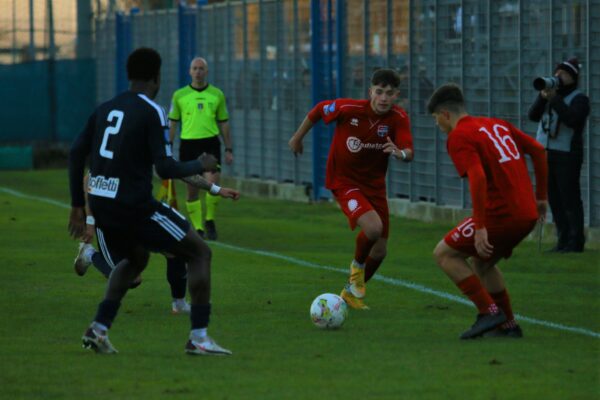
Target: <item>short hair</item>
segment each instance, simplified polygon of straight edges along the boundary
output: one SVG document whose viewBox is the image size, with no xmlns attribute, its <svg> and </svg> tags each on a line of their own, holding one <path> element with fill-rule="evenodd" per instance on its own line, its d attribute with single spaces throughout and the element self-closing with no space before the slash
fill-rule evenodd
<svg viewBox="0 0 600 400">
<path fill-rule="evenodd" d="M 386 69 L 382 68 L 377 70 L 372 74 L 371 81 L 371 86 L 379 85 L 383 87 L 388 86 L 388 85 L 396 89 L 399 87 L 401 80 L 399 74 L 395 70 L 391 69 Z"/>
<path fill-rule="evenodd" d="M 151 48 L 138 48 L 129 55 L 127 61 L 127 74 L 130 81 L 136 80 L 141 81 L 149 81 L 155 79 L 159 76 L 162 61 L 159 53 L 155 50 Z"/>
<path fill-rule="evenodd" d="M 465 108 L 465 103 L 461 87 L 454 83 L 449 83 L 443 85 L 436 89 L 430 98 L 427 107 L 430 114 L 437 112 L 442 108 L 446 109 L 451 112 L 457 113 L 464 112 Z"/>
</svg>

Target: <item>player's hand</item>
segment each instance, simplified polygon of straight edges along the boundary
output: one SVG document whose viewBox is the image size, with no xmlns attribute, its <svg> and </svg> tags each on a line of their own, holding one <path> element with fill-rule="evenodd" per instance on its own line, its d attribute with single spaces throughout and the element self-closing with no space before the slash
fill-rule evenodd
<svg viewBox="0 0 600 400">
<path fill-rule="evenodd" d="M 80 240 L 86 243 L 91 243 L 91 242 L 94 237 L 95 231 L 95 227 L 94 225 L 86 224 L 86 226 L 83 234 Z"/>
<path fill-rule="evenodd" d="M 229 188 L 221 187 L 218 193 L 219 196 L 226 198 L 230 198 L 234 200 L 238 200 L 241 194 L 237 191 Z"/>
<path fill-rule="evenodd" d="M 231 165 L 234 159 L 233 154 L 231 151 L 225 151 L 225 162 L 227 165 Z"/>
<path fill-rule="evenodd" d="M 86 225 L 85 220 L 85 212 L 83 207 L 72 207 L 70 213 L 68 226 L 68 230 L 71 237 L 75 239 L 79 239 L 83 236 L 85 229 Z"/>
<path fill-rule="evenodd" d="M 301 139 L 298 139 L 296 134 L 294 134 L 290 140 L 289 139 L 288 145 L 293 153 L 295 154 L 293 155 L 298 155 L 303 153 L 303 143 Z"/>
<path fill-rule="evenodd" d="M 478 254 L 481 258 L 487 258 L 491 257 L 493 250 L 493 245 L 490 244 L 488 240 L 488 234 L 486 228 L 484 228 L 475 230 L 474 244 Z"/>
<path fill-rule="evenodd" d="M 398 147 L 393 143 L 389 136 L 386 137 L 386 142 L 383 146 L 383 152 L 386 153 L 391 154 L 391 155 L 396 157 L 400 156 Z"/>
<path fill-rule="evenodd" d="M 538 221 L 542 223 L 545 222 L 547 213 L 548 206 L 548 202 L 545 200 L 537 200 Z"/>
<path fill-rule="evenodd" d="M 217 172 L 218 162 L 215 156 L 211 154 L 206 153 L 202 153 L 198 158 L 198 159 L 202 164 L 203 168 L 203 172 Z"/>
</svg>

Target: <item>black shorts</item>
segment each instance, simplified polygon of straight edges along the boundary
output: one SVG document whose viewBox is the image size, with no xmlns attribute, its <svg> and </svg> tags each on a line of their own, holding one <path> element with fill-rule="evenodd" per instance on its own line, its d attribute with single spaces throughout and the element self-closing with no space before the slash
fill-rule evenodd
<svg viewBox="0 0 600 400">
<path fill-rule="evenodd" d="M 168 252 L 174 245 L 182 240 L 190 229 L 190 224 L 180 213 L 163 203 L 158 203 L 155 211 L 148 217 L 131 224 L 126 228 L 120 227 L 96 228 L 97 239 L 99 248 L 108 264 L 113 268 L 122 260 L 129 257 L 133 248 L 140 246 L 152 252 Z"/>
<path fill-rule="evenodd" d="M 219 165 L 219 169 L 220 171 L 221 157 L 221 142 L 218 135 L 210 138 L 202 139 L 182 139 L 180 143 L 180 161 L 189 161 L 197 159 L 201 154 L 205 153 L 210 154 L 216 157 Z"/>
</svg>

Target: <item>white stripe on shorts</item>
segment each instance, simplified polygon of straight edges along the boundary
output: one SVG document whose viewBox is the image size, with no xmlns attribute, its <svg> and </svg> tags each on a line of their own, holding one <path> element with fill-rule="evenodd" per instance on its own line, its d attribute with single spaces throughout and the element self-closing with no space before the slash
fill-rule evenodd
<svg viewBox="0 0 600 400">
<path fill-rule="evenodd" d="M 100 250 L 104 258 L 112 269 L 115 269 L 115 265 L 112 259 L 105 240 L 104 235 L 101 229 L 96 227 L 96 232 Z"/>
<path fill-rule="evenodd" d="M 178 241 L 181 241 L 185 236 L 185 232 L 174 223 L 165 216 L 157 212 L 155 212 L 151 217 L 152 220 L 156 222 L 172 236 Z"/>
</svg>

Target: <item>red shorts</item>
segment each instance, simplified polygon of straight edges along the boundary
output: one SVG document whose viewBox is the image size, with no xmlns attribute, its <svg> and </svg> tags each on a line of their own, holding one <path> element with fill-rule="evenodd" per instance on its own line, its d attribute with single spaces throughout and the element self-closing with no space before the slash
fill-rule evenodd
<svg viewBox="0 0 600 400">
<path fill-rule="evenodd" d="M 527 220 L 498 219 L 486 221 L 486 227 L 488 234 L 488 240 L 494 247 L 491 258 L 509 258 L 512 254 L 512 250 L 532 231 L 536 224 L 536 220 Z M 474 245 L 475 227 L 471 217 L 465 219 L 447 234 L 444 239 L 446 244 L 456 250 L 480 258 L 478 255 Z"/>
<path fill-rule="evenodd" d="M 382 221 L 383 227 L 382 237 L 386 239 L 389 235 L 389 212 L 386 194 L 378 195 L 369 195 L 368 197 L 358 188 L 344 188 L 331 191 L 348 219 L 351 229 L 354 230 L 357 224 L 357 220 L 364 214 L 369 211 L 373 210 L 378 214 Z"/>
</svg>

